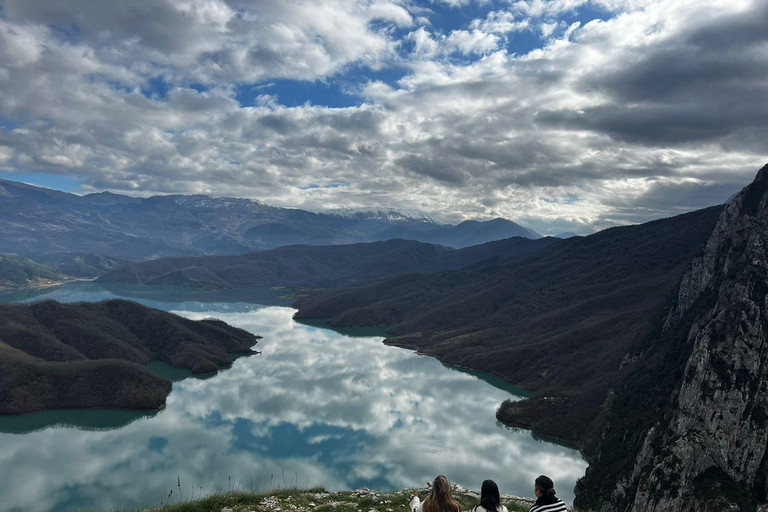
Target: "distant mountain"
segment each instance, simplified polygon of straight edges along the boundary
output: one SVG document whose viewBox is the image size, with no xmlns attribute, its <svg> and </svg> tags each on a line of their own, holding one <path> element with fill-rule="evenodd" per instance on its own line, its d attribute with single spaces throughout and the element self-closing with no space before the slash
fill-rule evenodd
<svg viewBox="0 0 768 512">
<path fill-rule="evenodd" d="M 373 219 L 394 222 L 398 222 L 408 220 L 414 220 L 436 225 L 449 224 L 437 217 L 417 210 L 398 210 L 391 208 L 382 208 L 366 207 L 364 208 L 342 208 L 326 210 L 319 212 L 325 214 L 343 218 L 363 220 L 364 219 L 369 220 Z"/>
<path fill-rule="evenodd" d="M 0 179 L 0 253 L 14 253 L 30 257 L 63 253 L 93 253 L 115 258 L 141 259 L 151 257 L 217 254 L 225 255 L 272 248 L 292 244 L 331 245 L 405 238 L 458 247 L 514 236 L 537 238 L 535 234 L 509 221 L 471 222 L 467 225 L 446 226 L 423 214 L 397 212 L 393 210 L 345 211 L 317 213 L 296 209 L 274 207 L 250 199 L 218 198 L 201 195 L 173 195 L 136 198 L 106 192 L 81 196 Z"/>
<path fill-rule="evenodd" d="M 410 240 L 397 239 L 381 242 L 328 246 L 315 246 L 299 245 L 248 253 L 241 256 L 220 256 L 161 258 L 132 264 L 115 269 L 99 278 L 99 282 L 119 282 L 172 285 L 206 289 L 258 286 L 285 286 L 322 287 L 346 285 L 415 273 L 430 273 L 444 270 L 494 264 L 516 257 L 536 253 L 560 241 L 553 238 L 533 240 L 517 237 L 458 250 L 442 246 Z"/>
<path fill-rule="evenodd" d="M 689 262 L 709 236 L 723 207 L 717 207 L 635 226 L 611 228 L 590 236 L 558 241 L 534 255 L 472 269 L 402 276 L 368 285 L 309 293 L 297 300 L 297 319 L 324 318 L 333 326 L 370 326 L 395 325 L 388 331 L 396 336 L 385 341 L 439 357 L 446 363 L 487 371 L 533 392 L 530 400 L 504 404 L 498 418 L 513 425 L 531 428 L 540 433 L 578 443 L 588 455 L 594 452 L 592 429 L 610 390 L 625 375 L 622 363 L 631 344 L 650 330 L 648 320 L 662 306 Z"/>
<path fill-rule="evenodd" d="M 522 237 L 532 239 L 543 238 L 539 234 L 534 232 L 506 219 L 498 218 L 483 222 L 473 220 L 465 221 L 455 226 L 446 226 L 435 228 L 420 235 L 419 239 L 428 242 L 459 248 L 482 244 L 491 241 L 514 237 Z"/>
<path fill-rule="evenodd" d="M 565 239 L 579 236 L 581 236 L 573 232 L 564 232 L 556 235 L 555 234 L 555 238 Z"/>
<path fill-rule="evenodd" d="M 57 284 L 64 281 L 67 278 L 59 272 L 51 268 L 26 258 L 10 255 L 0 255 L 0 289 L 5 288 L 21 288 Z"/>
<path fill-rule="evenodd" d="M 155 359 L 196 373 L 215 372 L 219 366 L 232 364 L 227 353 L 250 352 L 258 337 L 217 320 L 192 321 L 125 300 L 112 300 L 99 303 L 62 304 L 52 301 L 29 304 L 0 304 L 0 414 L 25 413 L 61 407 L 91 408 L 97 407 L 141 409 L 160 409 L 172 387 L 169 382 L 149 372 L 141 366 Z"/>
<path fill-rule="evenodd" d="M 120 266 L 130 263 L 130 261 L 125 259 L 118 259 L 96 254 L 78 253 L 60 253 L 56 254 L 43 254 L 35 256 L 37 262 L 52 268 L 61 273 L 71 277 L 82 278 L 95 278 Z"/>
</svg>

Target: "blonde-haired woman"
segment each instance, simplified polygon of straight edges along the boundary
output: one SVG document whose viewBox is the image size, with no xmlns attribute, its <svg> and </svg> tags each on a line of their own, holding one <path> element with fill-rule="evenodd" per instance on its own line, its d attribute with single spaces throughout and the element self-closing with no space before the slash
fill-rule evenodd
<svg viewBox="0 0 768 512">
<path fill-rule="evenodd" d="M 411 494 L 411 499 L 409 505 L 411 512 L 461 512 L 460 504 L 452 498 L 451 484 L 445 476 L 439 475 L 434 481 L 429 495 L 422 504 L 416 492 Z"/>
</svg>

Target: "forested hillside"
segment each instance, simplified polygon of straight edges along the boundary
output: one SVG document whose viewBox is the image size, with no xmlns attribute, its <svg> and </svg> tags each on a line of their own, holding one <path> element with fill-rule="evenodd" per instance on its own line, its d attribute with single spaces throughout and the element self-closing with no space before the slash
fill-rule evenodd
<svg viewBox="0 0 768 512">
<path fill-rule="evenodd" d="M 61 304 L 52 300 L 30 304 L 0 304 L 0 414 L 21 413 L 60 407 L 111 407 L 145 409 L 156 409 L 164 403 L 171 384 L 141 368 L 148 362 L 157 360 L 198 373 L 215 372 L 219 367 L 231 364 L 228 353 L 249 353 L 259 337 L 217 320 L 194 321 L 124 300 L 111 300 L 98 303 Z"/>
<path fill-rule="evenodd" d="M 98 282 L 121 282 L 142 284 L 183 286 L 201 289 L 231 288 L 250 286 L 295 286 L 322 288 L 379 280 L 399 275 L 419 273 L 432 273 L 442 270 L 494 264 L 513 258 L 536 253 L 560 241 L 554 238 L 531 239 L 516 237 L 458 250 L 442 246 L 401 239 L 380 242 L 327 246 L 289 246 L 271 250 L 248 253 L 241 256 L 220 256 L 172 258 L 161 258 L 128 265 L 117 269 L 101 277 Z"/>
<path fill-rule="evenodd" d="M 388 342 L 440 357 L 445 362 L 490 372 L 533 392 L 531 400 L 505 404 L 498 414 L 503 421 L 586 446 L 592 422 L 598 416 L 610 390 L 624 373 L 623 361 L 630 345 L 650 330 L 649 320 L 664 303 L 691 259 L 711 233 L 722 207 L 715 207 L 641 225 L 609 229 L 587 237 L 564 240 L 535 255 L 506 264 L 489 265 L 473 270 L 398 277 L 371 285 L 318 292 L 299 299 L 297 318 L 327 318 L 332 326 L 393 325 Z"/>
<path fill-rule="evenodd" d="M 0 289 L 5 288 L 19 288 L 46 285 L 61 283 L 65 280 L 65 276 L 51 268 L 26 258 L 10 255 L 0 255 Z"/>
</svg>

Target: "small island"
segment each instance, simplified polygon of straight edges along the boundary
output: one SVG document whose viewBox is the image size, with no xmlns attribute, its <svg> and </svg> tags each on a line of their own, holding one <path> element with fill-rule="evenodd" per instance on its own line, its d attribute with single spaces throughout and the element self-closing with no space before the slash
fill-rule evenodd
<svg viewBox="0 0 768 512">
<path fill-rule="evenodd" d="M 57 408 L 113 408 L 147 410 L 161 410 L 172 387 L 170 382 L 144 368 L 150 361 L 159 361 L 200 374 L 215 372 L 221 367 L 232 365 L 228 353 L 253 353 L 252 347 L 260 337 L 216 319 L 194 321 L 125 300 L 109 300 L 97 303 L 62 304 L 51 300 L 30 304 L 0 304 L 0 414 L 21 414 Z"/>
</svg>

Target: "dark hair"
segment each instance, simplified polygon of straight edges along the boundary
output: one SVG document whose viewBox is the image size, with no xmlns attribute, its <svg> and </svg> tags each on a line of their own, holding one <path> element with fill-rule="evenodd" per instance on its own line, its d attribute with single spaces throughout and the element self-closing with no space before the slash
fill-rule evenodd
<svg viewBox="0 0 768 512">
<path fill-rule="evenodd" d="M 444 475 L 440 475 L 434 479 L 430 494 L 425 500 L 422 506 L 423 512 L 461 512 L 460 504 L 453 499 L 451 491 L 451 486 L 447 478 Z"/>
<path fill-rule="evenodd" d="M 548 476 L 540 475 L 535 481 L 535 486 L 545 495 L 555 495 L 556 492 L 554 486 L 554 482 Z"/>
<path fill-rule="evenodd" d="M 488 512 L 496 512 L 500 507 L 500 493 L 497 484 L 492 480 L 486 480 L 482 482 L 481 493 L 481 501 L 480 505 Z"/>
</svg>

